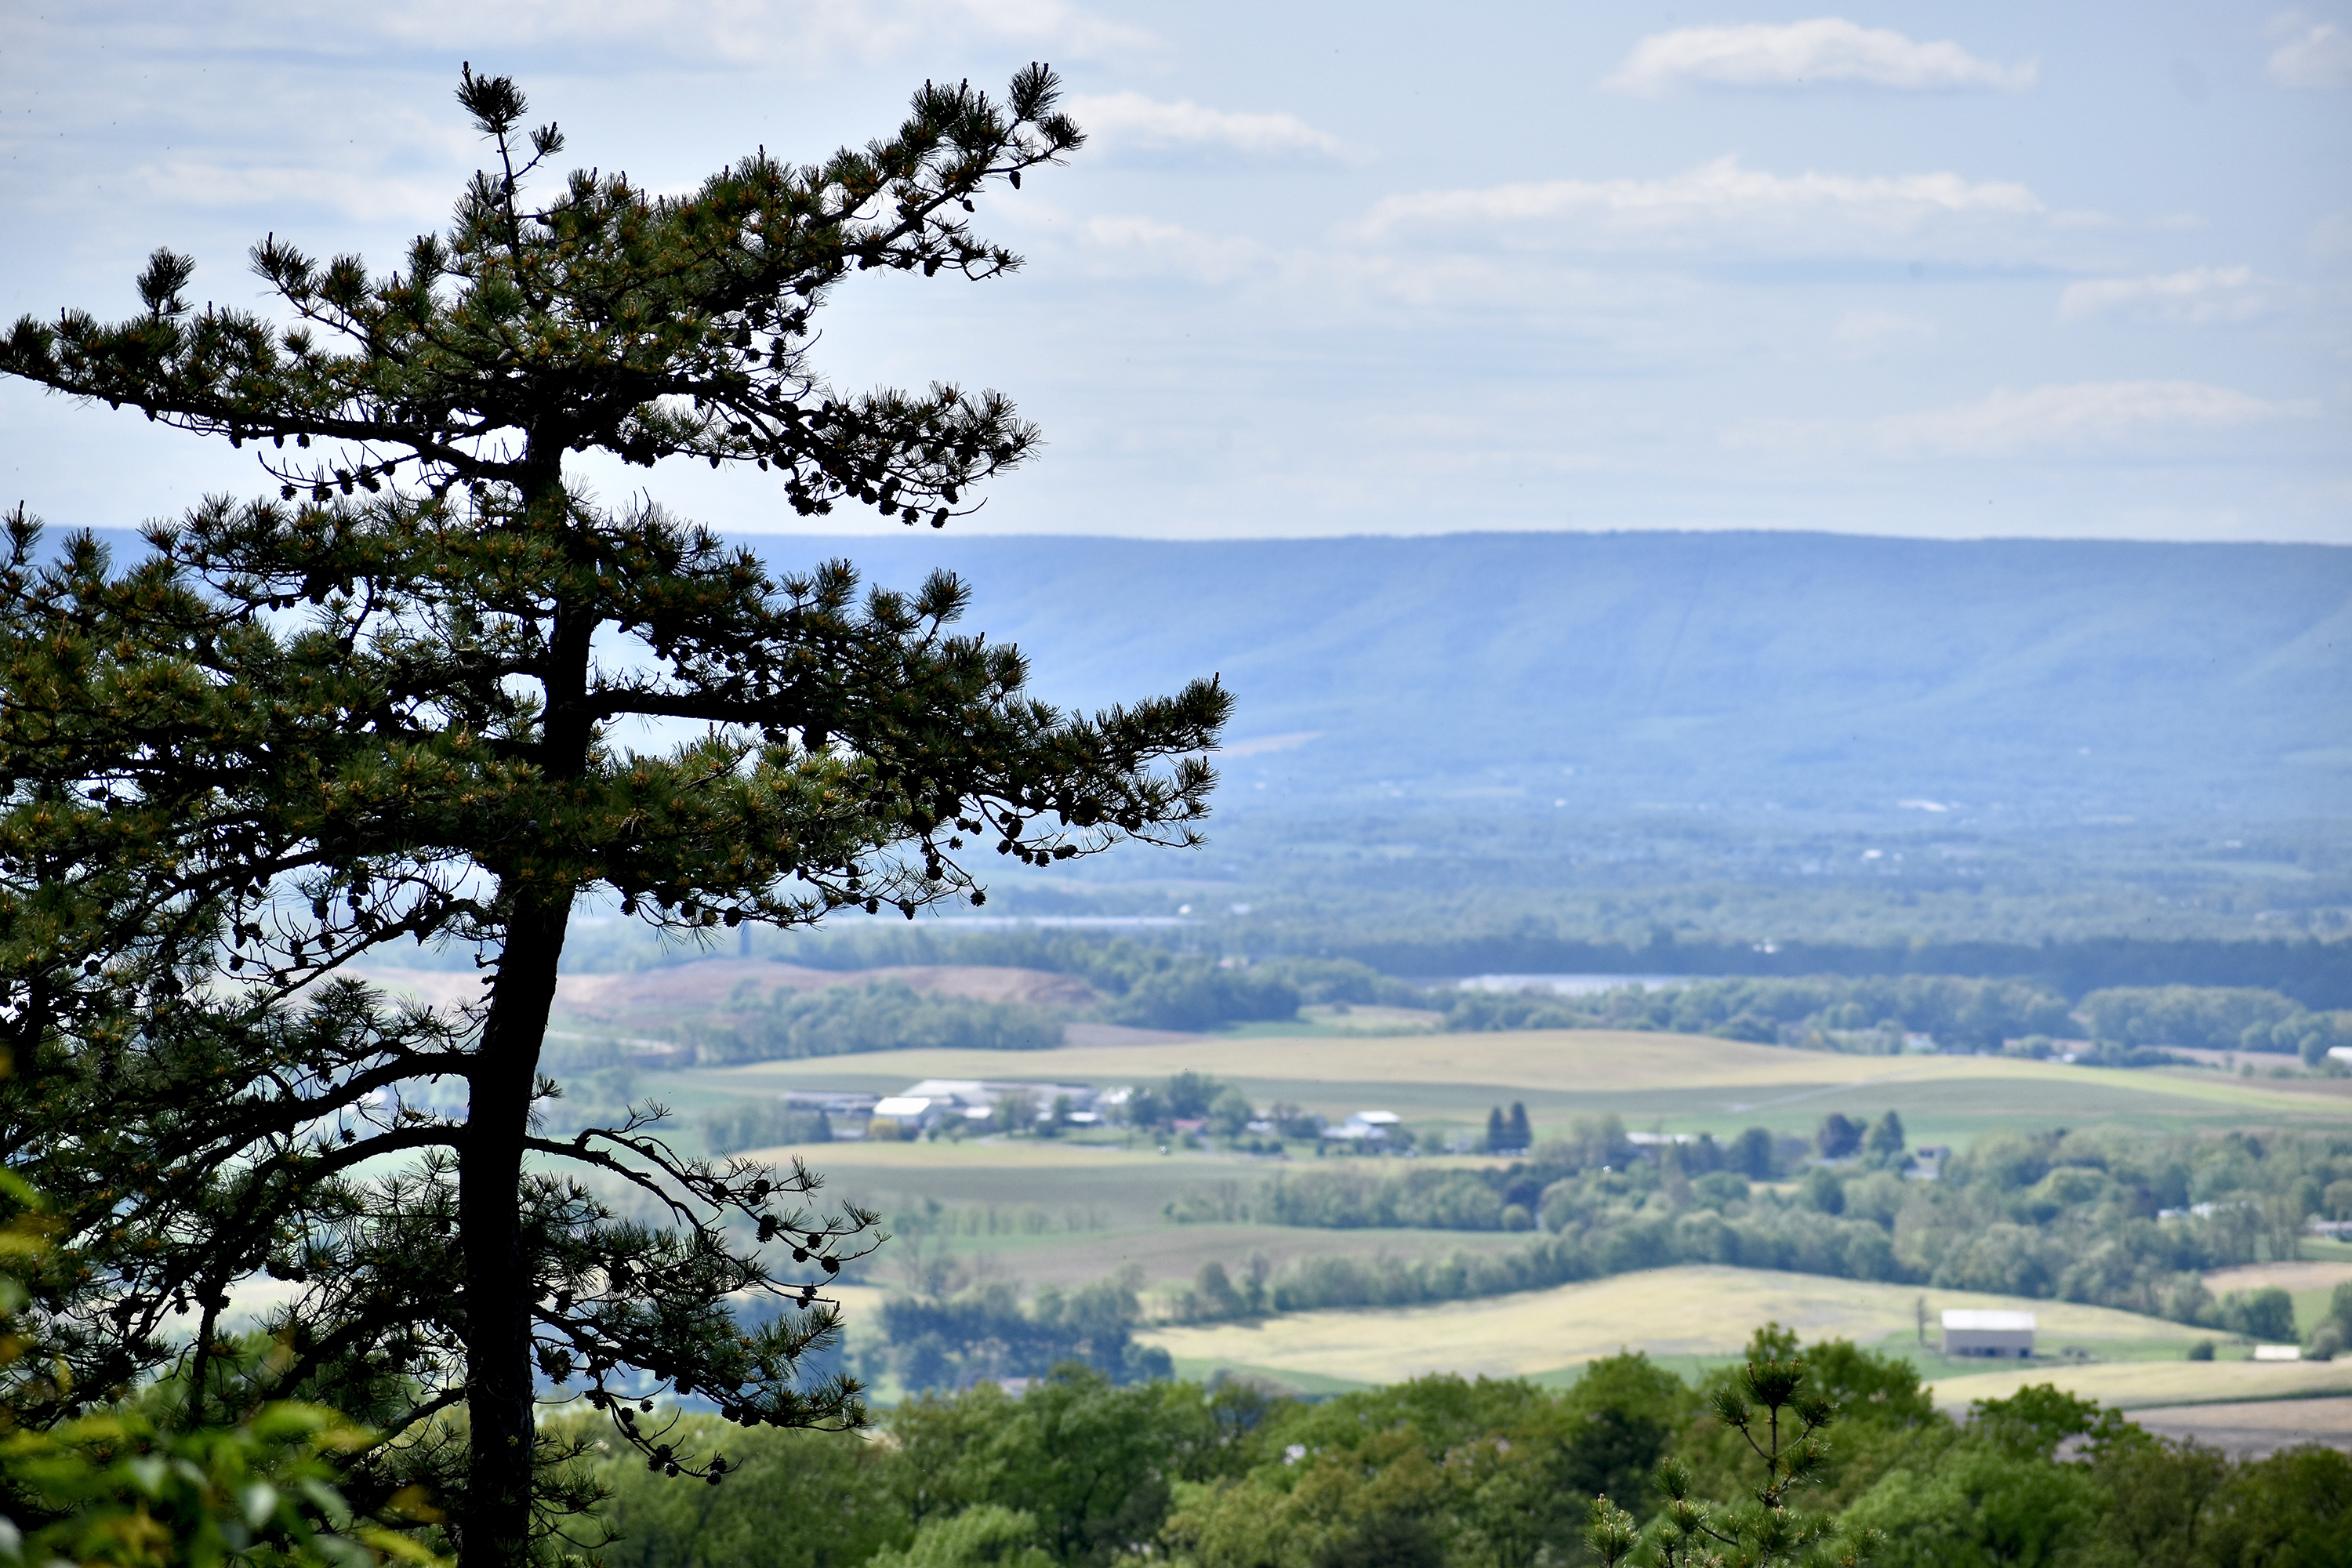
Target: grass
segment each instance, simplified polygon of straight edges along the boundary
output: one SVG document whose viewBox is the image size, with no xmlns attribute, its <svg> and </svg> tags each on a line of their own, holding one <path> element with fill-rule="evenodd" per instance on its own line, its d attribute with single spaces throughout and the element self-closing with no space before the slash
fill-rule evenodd
<svg viewBox="0 0 2352 1568">
<path fill-rule="evenodd" d="M 2126 1072 L 2010 1058 L 1843 1057 L 1698 1037 L 1597 1031 L 1410 1036 L 1370 1032 L 1371 1017 L 1342 1035 L 1336 1016 L 1288 1033 L 1182 1037 L 1015 1053 L 898 1051 L 648 1075 L 644 1086 L 685 1111 L 801 1089 L 896 1090 L 922 1077 L 1133 1083 L 1190 1068 L 1241 1084 L 1258 1104 L 1288 1099 L 1331 1118 L 1374 1107 L 1394 1110 L 1424 1132 L 1477 1130 L 1491 1105 L 1525 1100 L 1540 1133 L 1597 1111 L 1615 1111 L 1632 1126 L 1731 1133 L 1751 1124 L 1803 1131 L 1831 1110 L 1866 1116 L 1898 1110 L 1915 1142 L 1962 1142 L 1992 1130 L 2115 1121 L 2158 1130 L 2315 1121 L 2343 1102 L 2218 1074 Z M 2091 1379 L 2104 1399 L 2123 1388 L 2138 1403 L 2189 1402 L 2325 1387 L 2331 1373 L 2307 1372 L 2252 1383 L 2237 1363 L 2179 1360 L 2205 1331 L 2098 1309 L 1931 1290 L 1928 1306 L 2015 1306 L 2038 1313 L 2049 1358 L 2014 1368 L 1948 1361 L 1915 1340 L 1918 1288 L 1694 1266 L 1476 1301 L 1386 1311 L 1295 1313 L 1261 1323 L 1148 1330 L 1189 1376 L 1224 1371 L 1312 1394 L 1441 1370 L 1572 1380 L 1584 1360 L 1630 1346 L 1692 1376 L 1733 1358 L 1753 1326 L 1769 1319 L 1906 1355 L 1953 1400 L 2018 1380 Z M 1322 1231 L 1242 1223 L 1168 1225 L 1162 1205 L 1191 1188 L 1250 1202 L 1275 1171 L 1317 1166 L 1304 1145 L 1286 1162 L 1095 1136 L 1057 1140 L 833 1143 L 799 1150 L 842 1194 L 893 1215 L 957 1211 L 956 1226 L 914 1225 L 861 1276 L 873 1284 L 899 1284 L 907 1253 L 949 1254 L 962 1276 L 1072 1286 L 1139 1266 L 1150 1289 L 1186 1283 L 1212 1258 L 1233 1269 L 1258 1252 L 1276 1266 L 1310 1254 L 1402 1258 L 1519 1247 L 1528 1237 L 1489 1233 Z M 2323 1284 L 2296 1280 L 2297 1310 L 2307 1318 L 2326 1298 Z M 2056 1358 L 2069 1345 L 2094 1358 L 2089 1366 Z"/>
<path fill-rule="evenodd" d="M 1443 1370 L 1470 1375 L 1569 1375 L 1584 1361 L 1628 1348 L 1704 1364 L 1735 1356 L 1754 1327 L 1769 1320 L 1794 1328 L 1809 1339 L 1841 1337 L 1893 1349 L 1916 1334 L 1919 1288 L 1789 1273 L 1695 1265 L 1636 1273 L 1545 1290 L 1437 1306 L 1286 1314 L 1257 1322 L 1145 1331 L 1181 1364 L 1254 1369 L 1378 1384 Z M 2046 1340 L 2143 1359 L 2157 1354 L 2182 1355 L 2205 1332 L 2187 1326 L 2106 1309 L 1974 1293 L 1925 1291 L 1931 1314 L 1951 1306 L 2034 1310 Z"/>
<path fill-rule="evenodd" d="M 2352 1361 L 2273 1363 L 2242 1360 L 2181 1361 L 2155 1363 L 2102 1363 L 2052 1366 L 2022 1364 L 1991 1372 L 1939 1379 L 1932 1384 L 1938 1405 L 1959 1407 L 1974 1400 L 2006 1396 L 2029 1384 L 2047 1384 L 2112 1407 L 2126 1408 L 2295 1399 L 2352 1394 Z"/>
<path fill-rule="evenodd" d="M 2331 1306 L 2334 1290 L 2340 1284 L 2352 1281 L 2352 1261 L 2306 1259 L 2298 1261 L 2251 1265 L 2220 1270 L 2203 1277 L 2206 1287 L 2218 1296 L 2235 1290 L 2249 1290 L 2275 1286 L 2287 1289 L 2293 1301 L 2298 1335 L 2308 1336 L 2316 1327 Z M 2312 1250 L 2312 1243 L 2305 1242 L 2305 1250 Z"/>
<path fill-rule="evenodd" d="M 2122 1071 L 2002 1058 L 1881 1058 L 1798 1051 L 1710 1037 L 1611 1031 L 1536 1031 L 1501 1034 L 1223 1036 L 1030 1052 L 898 1051 L 683 1071 L 656 1080 L 683 1109 L 799 1088 L 893 1089 L 926 1077 L 1129 1083 L 1194 1069 L 1238 1083 L 1262 1101 L 1290 1100 L 1329 1117 L 1374 1107 L 1394 1110 L 1415 1125 L 1451 1131 L 1481 1128 L 1488 1106 L 1523 1100 L 1540 1131 L 1561 1128 L 1572 1116 L 1613 1111 L 1632 1125 L 1727 1134 L 1751 1124 L 1806 1130 L 1830 1110 L 1869 1115 L 1895 1109 L 1917 1142 L 1964 1141 L 1988 1129 L 2115 1121 L 2157 1130 L 2341 1120 L 2342 1100 L 2217 1075 Z"/>
</svg>

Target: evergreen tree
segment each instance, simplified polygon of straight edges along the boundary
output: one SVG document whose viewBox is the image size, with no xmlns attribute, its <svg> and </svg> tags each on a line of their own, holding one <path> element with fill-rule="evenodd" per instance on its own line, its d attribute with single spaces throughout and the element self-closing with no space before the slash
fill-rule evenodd
<svg viewBox="0 0 2352 1568">
<path fill-rule="evenodd" d="M 1531 1127 L 1523 1102 L 1514 1101 L 1510 1109 L 1507 1133 L 1508 1146 L 1516 1152 L 1523 1152 L 1531 1147 L 1533 1141 Z"/>
<path fill-rule="evenodd" d="M 1906 1142 L 1906 1134 L 1898 1113 L 1890 1108 L 1871 1127 L 1865 1140 L 1865 1147 L 1871 1154 L 1883 1162 L 1891 1161 L 1902 1152 Z"/>
<path fill-rule="evenodd" d="M 206 500 L 121 570 L 85 534 L 51 561 L 29 516 L 10 519 L 0 590 L 0 1012 L 18 1074 L 0 1092 L 0 1139 L 59 1200 L 61 1268 L 26 1321 L 36 1353 L 67 1371 L 18 1414 L 37 1426 L 168 1371 L 197 1423 L 287 1396 L 320 1395 L 391 1435 L 346 1477 L 363 1508 L 431 1486 L 467 1567 L 518 1563 L 582 1500 L 533 1424 L 534 1377 L 583 1391 L 654 1468 L 720 1479 L 726 1459 L 668 1440 L 649 1395 L 701 1393 L 743 1426 L 855 1426 L 856 1386 L 808 1360 L 838 1325 L 820 1288 L 875 1239 L 871 1214 L 820 1204 L 814 1173 L 685 1158 L 662 1138 L 655 1107 L 562 1139 L 538 1130 L 539 1054 L 571 910 L 587 893 L 688 942 L 747 921 L 803 926 L 845 907 L 903 911 L 982 893 L 964 856 L 983 847 L 1040 867 L 1129 839 L 1194 843 L 1227 696 L 1213 682 L 1086 719 L 1028 699 L 1018 652 L 951 632 L 967 592 L 943 573 L 911 592 L 865 592 L 845 562 L 784 577 L 650 503 L 604 507 L 566 474 L 576 453 L 759 471 L 804 516 L 852 500 L 939 527 L 1036 439 L 996 394 L 836 394 L 810 360 L 814 316 L 849 273 L 875 268 L 998 277 L 1018 259 L 971 232 L 972 198 L 1080 145 L 1047 70 L 1029 68 L 1001 102 L 967 86 L 925 86 L 896 136 L 809 167 L 753 155 L 676 198 L 585 172 L 534 201 L 530 179 L 563 144 L 508 79 L 466 73 L 457 97 L 492 151 L 446 234 L 416 239 L 402 269 L 373 277 L 356 257 L 318 262 L 273 235 L 251 254 L 283 318 L 188 302 L 192 262 L 159 249 L 137 282 L 144 310 L 111 326 L 80 312 L 19 321 L 0 346 L 0 372 L 260 451 L 274 497 Z M 440 1012 L 393 1007 L 341 973 L 356 959 L 414 942 L 474 946 L 484 985 L 478 1005 Z M 232 1288 L 265 1270 L 289 1287 L 262 1352 L 222 1331 Z M 663 756 L 625 750 L 610 727 L 643 716 L 707 723 L 706 736 Z"/>
<path fill-rule="evenodd" d="M 1485 1147 L 1488 1152 L 1503 1152 L 1513 1147 L 1501 1107 L 1491 1107 L 1486 1125 Z"/>
</svg>

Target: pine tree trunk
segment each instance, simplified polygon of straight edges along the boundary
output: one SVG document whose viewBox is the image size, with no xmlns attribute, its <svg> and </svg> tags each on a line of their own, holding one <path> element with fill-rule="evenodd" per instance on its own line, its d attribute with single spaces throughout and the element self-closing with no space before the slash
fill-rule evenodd
<svg viewBox="0 0 2352 1568">
<path fill-rule="evenodd" d="M 530 1337 L 537 1290 L 520 1230 L 520 1184 L 538 1062 L 551 1010 L 573 890 L 565 885 L 516 892 L 471 1087 L 467 1143 L 460 1159 L 459 1202 L 465 1280 L 470 1453 L 459 1543 L 460 1568 L 519 1568 L 528 1558 L 536 1418 Z M 579 703 L 586 689 L 595 616 L 567 605 L 556 613 L 544 670 L 540 770 L 547 779 L 577 778 L 587 767 L 593 725 Z M 564 506 L 559 472 L 525 489 L 536 506 Z"/>
<path fill-rule="evenodd" d="M 534 1288 L 520 1227 L 520 1179 L 537 1063 L 568 919 L 569 895 L 528 899 L 513 914 L 471 1089 L 471 1105 L 459 1173 L 459 1212 L 464 1265 L 470 1446 L 468 1477 L 459 1533 L 461 1568 L 515 1568 L 528 1554 L 535 1410 L 530 1350 Z"/>
</svg>

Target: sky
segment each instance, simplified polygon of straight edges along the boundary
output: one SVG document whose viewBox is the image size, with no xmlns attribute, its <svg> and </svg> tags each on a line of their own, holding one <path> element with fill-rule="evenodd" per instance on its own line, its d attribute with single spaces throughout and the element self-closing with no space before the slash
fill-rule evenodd
<svg viewBox="0 0 2352 1568">
<path fill-rule="evenodd" d="M 2039 536 L 2352 543 L 2352 4 L 2314 11 L 2211 3 L 1878 5 L 1828 13 L 1746 5 L 1078 4 L 1076 0 L 411 0 L 396 5 L 0 2 L 0 321 L 70 306 L 128 315 L 134 272 L 159 243 L 196 256 L 195 298 L 259 305 L 244 252 L 267 232 L 390 266 L 411 235 L 441 224 L 483 149 L 450 97 L 461 62 L 514 77 L 569 138 L 568 159 L 679 191 L 754 146 L 806 160 L 890 132 L 926 78 L 998 86 L 1031 59 L 1055 65 L 1090 142 L 1068 163 L 984 202 L 981 227 L 1027 258 L 1006 279 L 855 279 L 829 311 L 818 363 L 843 388 L 945 381 L 1008 393 L 1046 434 L 1035 465 L 1000 479 L 965 530 L 1197 539 L 1495 530 L 1808 529 L 1936 537 Z M 0 382 L 0 494 L 61 525 L 122 526 L 263 482 L 244 453 Z M 591 473 L 605 494 L 640 488 L 730 532 L 805 528 L 759 476 L 673 468 Z M 832 534 L 898 525 L 839 514 L 813 521 Z"/>
</svg>

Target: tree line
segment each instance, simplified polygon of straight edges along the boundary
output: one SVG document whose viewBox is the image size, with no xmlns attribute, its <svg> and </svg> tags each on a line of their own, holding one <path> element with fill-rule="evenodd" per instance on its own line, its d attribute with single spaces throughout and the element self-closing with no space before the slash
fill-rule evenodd
<svg viewBox="0 0 2352 1568">
<path fill-rule="evenodd" d="M 1179 1299 L 1178 1314 L 1198 1318 L 1331 1307 L 1401 1305 L 1496 1294 L 1682 1263 L 1711 1263 L 2086 1302 L 2261 1337 L 2293 1339 L 2293 1316 L 2278 1321 L 2284 1294 L 2215 1299 L 2200 1277 L 2219 1268 L 2298 1257 L 2308 1219 L 2352 1217 L 2352 1138 L 2319 1133 L 2237 1131 L 2164 1138 L 2116 1128 L 1990 1135 L 1942 1163 L 1938 1180 L 1907 1179 L 1904 1129 L 1892 1112 L 1865 1127 L 1841 1115 L 1826 1118 L 1811 1144 L 1756 1128 L 1725 1143 L 1707 1136 L 1637 1149 L 1615 1117 L 1586 1118 L 1524 1159 L 1480 1170 L 1354 1163 L 1281 1173 L 1238 1205 L 1259 1223 L 1337 1228 L 1532 1232 L 1523 1251 L 1396 1260 L 1302 1258 L 1272 1274 L 1249 1311 L 1204 1286 Z"/>
<path fill-rule="evenodd" d="M 735 1434 L 704 1417 L 678 1417 L 677 1436 L 727 1447 L 735 1484 L 716 1493 L 664 1480 L 622 1453 L 590 1460 L 588 1474 L 610 1494 L 600 1518 L 615 1537 L 598 1551 L 614 1568 L 725 1563 L 741 1568 L 1061 1568 L 1161 1560 L 1188 1568 L 1522 1568 L 1549 1563 L 1683 1563 L 1711 1552 L 1753 1563 L 1865 1561 L 1887 1568 L 1974 1568 L 2001 1563 L 2231 1568 L 2340 1562 L 2340 1535 L 2352 1520 L 2352 1458 L 2314 1446 L 2249 1462 L 2143 1431 L 2124 1415 L 2042 1385 L 1944 1415 L 1907 1363 L 1834 1340 L 1806 1345 L 1768 1326 L 1740 1361 L 1690 1385 L 1636 1353 L 1597 1359 L 1558 1391 L 1517 1380 L 1433 1376 L 1310 1403 L 1270 1395 L 1245 1383 L 1118 1382 L 1094 1368 L 1067 1364 L 1013 1394 L 992 1380 L 903 1402 L 884 1419 L 887 1442 L 829 1442 L 793 1433 Z"/>
</svg>

